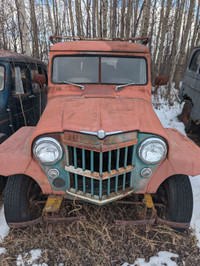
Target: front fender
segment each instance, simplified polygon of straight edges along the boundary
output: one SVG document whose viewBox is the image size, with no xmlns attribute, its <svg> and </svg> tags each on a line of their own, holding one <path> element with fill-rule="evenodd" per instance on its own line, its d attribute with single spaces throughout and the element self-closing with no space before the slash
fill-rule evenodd
<svg viewBox="0 0 200 266">
<path fill-rule="evenodd" d="M 166 132 L 169 137 L 170 143 L 170 147 L 169 152 L 167 157 L 158 167 L 149 181 L 145 189 L 145 192 L 150 193 L 155 193 L 164 180 L 168 178 L 169 176 L 177 174 L 182 174 L 190 176 L 195 176 L 200 174 L 200 149 L 195 143 L 175 129 L 166 129 Z"/>
<path fill-rule="evenodd" d="M 0 175 L 7 177 L 7 176 L 19 174 L 24 174 L 29 176 L 33 178 L 40 186 L 44 194 L 48 194 L 52 193 L 52 189 L 46 176 L 38 164 L 32 159 L 29 148 L 30 146 L 30 140 L 34 130 L 35 130 L 35 127 L 22 127 L 15 133 L 9 138 L 0 145 Z"/>
</svg>

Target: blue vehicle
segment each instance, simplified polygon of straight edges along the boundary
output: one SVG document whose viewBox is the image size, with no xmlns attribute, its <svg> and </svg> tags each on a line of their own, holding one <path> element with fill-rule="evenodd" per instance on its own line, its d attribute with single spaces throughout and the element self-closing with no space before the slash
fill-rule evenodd
<svg viewBox="0 0 200 266">
<path fill-rule="evenodd" d="M 185 131 L 188 133 L 195 130 L 200 123 L 200 46 L 196 46 L 198 47 L 195 47 L 192 53 L 185 73 L 181 89 L 179 93 L 179 96 L 180 102 L 185 102 L 180 118 L 183 122 L 185 126 Z"/>
<path fill-rule="evenodd" d="M 0 50 L 0 144 L 12 134 L 16 131 L 23 126 L 32 126 L 36 125 L 45 107 L 46 103 L 46 95 L 45 86 L 41 87 L 39 84 L 34 82 L 34 74 L 40 74 L 45 75 L 47 81 L 47 74 L 46 65 L 42 61 L 32 58 L 28 56 L 4 50 Z"/>
<path fill-rule="evenodd" d="M 43 79 L 45 75 L 47 81 L 47 74 L 46 65 L 42 61 L 32 58 L 28 56 L 4 50 L 0 50 L 0 144 L 5 141 L 5 140 L 22 126 L 35 126 L 37 123 L 46 105 L 46 95 L 45 84 L 40 84 L 34 79 L 39 73 Z M 0 176 L 0 195 L 3 190 L 5 186 L 7 179 Z"/>
</svg>

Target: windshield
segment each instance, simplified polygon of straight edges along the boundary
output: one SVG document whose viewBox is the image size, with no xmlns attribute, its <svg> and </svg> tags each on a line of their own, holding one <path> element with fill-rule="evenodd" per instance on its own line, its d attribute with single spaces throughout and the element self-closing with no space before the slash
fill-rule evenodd
<svg viewBox="0 0 200 266">
<path fill-rule="evenodd" d="M 91 56 L 57 56 L 53 59 L 52 76 L 52 83 L 63 83 L 67 82 L 78 83 L 86 83 L 115 84 L 119 84 L 134 83 L 138 85 L 143 85 L 147 83 L 147 64 L 145 58 L 139 57 L 125 57 Z"/>
</svg>

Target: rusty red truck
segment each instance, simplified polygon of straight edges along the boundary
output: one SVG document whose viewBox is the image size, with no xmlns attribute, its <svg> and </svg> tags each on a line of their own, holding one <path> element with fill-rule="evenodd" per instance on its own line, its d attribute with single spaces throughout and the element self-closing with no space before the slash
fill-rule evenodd
<svg viewBox="0 0 200 266">
<path fill-rule="evenodd" d="M 200 149 L 191 141 L 175 129 L 168 129 L 163 127 L 153 109 L 151 101 L 151 81 L 150 54 L 148 48 L 144 45 L 134 42 L 138 40 L 119 41 L 99 40 L 69 40 L 61 41 L 60 37 L 52 37 L 51 40 L 60 41 L 51 47 L 50 51 L 48 81 L 48 102 L 43 114 L 37 126 L 31 127 L 23 127 L 14 134 L 0 146 L 0 175 L 8 177 L 4 202 L 6 219 L 9 225 L 23 227 L 42 218 L 34 216 L 30 207 L 32 195 L 39 190 L 48 197 L 43 212 L 58 211 L 62 199 L 79 199 L 93 204 L 102 205 L 119 200 L 129 195 L 144 195 L 143 201 L 153 212 L 151 221 L 164 222 L 181 230 L 187 228 L 191 219 L 193 204 L 193 196 L 189 176 L 194 176 L 200 174 Z M 160 212 L 156 210 L 154 203 L 159 203 L 165 206 L 162 216 L 158 217 Z"/>
</svg>

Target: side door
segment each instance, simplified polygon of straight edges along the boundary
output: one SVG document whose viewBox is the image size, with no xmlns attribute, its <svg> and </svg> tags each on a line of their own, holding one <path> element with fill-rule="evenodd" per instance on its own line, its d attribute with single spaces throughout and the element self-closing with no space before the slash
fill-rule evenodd
<svg viewBox="0 0 200 266">
<path fill-rule="evenodd" d="M 14 130 L 15 131 L 21 127 L 24 126 L 30 126 L 35 125 L 36 117 L 33 106 L 32 107 L 31 92 L 30 79 L 29 66 L 25 63 L 16 63 L 12 65 L 11 70 L 11 75 L 12 79 L 11 86 L 11 90 L 9 102 L 9 109 L 11 110 Z"/>
<path fill-rule="evenodd" d="M 6 137 L 10 136 L 13 132 L 10 121 L 8 109 L 7 111 L 7 104 L 9 97 L 9 89 L 10 77 L 9 68 L 9 64 L 7 61 L 6 63 L 0 62 L 0 144 L 1 142 L 1 138 L 6 136 Z"/>
<path fill-rule="evenodd" d="M 31 95 L 32 101 L 32 105 L 34 109 L 34 111 L 36 115 L 36 123 L 37 123 L 41 116 L 46 105 L 47 97 L 46 89 L 46 85 L 45 85 L 41 88 L 39 84 L 35 83 L 34 82 L 33 78 L 34 74 L 41 74 L 45 75 L 44 70 L 40 65 L 34 64 L 30 64 L 29 70 L 30 70 L 31 81 L 31 85 L 32 97 Z"/>
<path fill-rule="evenodd" d="M 193 53 L 189 66 L 189 70 L 187 76 L 184 80 L 184 82 L 186 78 L 189 88 L 188 95 L 192 100 L 193 104 L 193 107 L 191 113 L 191 118 L 194 120 L 199 120 L 200 118 L 200 50 L 198 50 Z"/>
<path fill-rule="evenodd" d="M 200 57 L 199 55 L 198 67 L 197 76 L 195 86 L 195 88 L 197 100 L 196 104 L 195 104 L 193 109 L 195 110 L 192 111 L 192 115 L 193 119 L 198 120 L 200 123 Z"/>
</svg>

